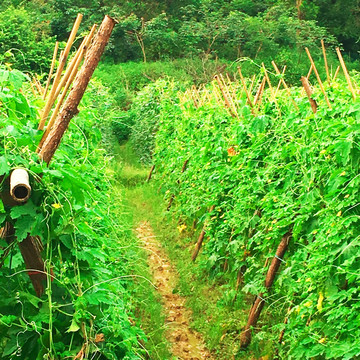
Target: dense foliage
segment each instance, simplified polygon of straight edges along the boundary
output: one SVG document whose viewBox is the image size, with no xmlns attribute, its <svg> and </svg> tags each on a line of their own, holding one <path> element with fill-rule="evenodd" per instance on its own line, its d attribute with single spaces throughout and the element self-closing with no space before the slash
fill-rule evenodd
<svg viewBox="0 0 360 360">
<path fill-rule="evenodd" d="M 60 41 L 66 41 L 77 12 L 85 15 L 80 29 L 84 32 L 95 22 L 100 23 L 105 13 L 109 14 L 119 21 L 115 29 L 107 50 L 107 59 L 113 62 L 165 60 L 183 57 L 190 58 L 199 57 L 204 60 L 221 58 L 232 61 L 244 57 L 266 61 L 276 59 L 279 63 L 291 61 L 299 65 L 303 46 L 317 46 L 319 39 L 324 38 L 328 46 L 340 42 L 353 58 L 357 58 L 359 47 L 357 40 L 359 17 L 356 0 L 343 1 L 315 0 L 269 0 L 265 1 L 253 0 L 223 0 L 212 2 L 205 0 L 121 2 L 110 0 L 101 1 L 97 0 L 84 1 L 66 0 L 35 0 L 29 1 L 7 0 L 0 3 L 0 16 L 3 29 L 1 36 L 0 48 L 3 54 L 8 51 L 12 58 L 7 60 L 18 68 L 38 71 L 49 66 L 51 52 L 48 48 L 49 37 L 55 37 Z M 21 52 L 26 53 L 26 61 L 20 57 Z"/>
<path fill-rule="evenodd" d="M 13 168 L 23 167 L 29 170 L 33 192 L 30 200 L 24 205 L 9 208 L 0 206 L 0 221 L 3 226 L 5 220 L 15 225 L 17 241 L 11 245 L 0 239 L 0 286 L 2 295 L 0 301 L 0 358 L 5 359 L 55 359 L 73 358 L 82 351 L 84 356 L 95 359 L 138 359 L 138 340 L 144 337 L 139 328 L 133 325 L 131 293 L 129 289 L 131 282 L 127 261 L 127 247 L 120 246 L 130 235 L 127 228 L 113 218 L 117 206 L 110 196 L 112 175 L 107 170 L 108 158 L 103 148 L 104 130 L 112 115 L 110 110 L 111 98 L 103 87 L 93 85 L 83 104 L 82 110 L 71 127 L 50 166 L 41 163 L 35 151 L 42 133 L 36 130 L 38 122 L 37 106 L 44 104 L 28 101 L 23 93 L 27 90 L 25 76 L 19 72 L 0 69 L 1 100 L 0 119 L 1 144 L 0 155 L 0 174 L 2 178 L 2 191 L 6 191 L 4 180 Z M 46 261 L 47 277 L 45 294 L 40 298 L 36 297 L 17 245 L 28 233 L 39 238 L 44 248 L 42 255 Z"/>
<path fill-rule="evenodd" d="M 306 97 L 300 96 L 301 89 L 292 89 L 300 110 L 294 107 L 286 93 L 282 93 L 275 106 L 270 94 L 259 112 L 253 116 L 244 96 L 238 98 L 239 118 L 233 117 L 213 100 L 195 109 L 192 99 L 180 100 L 165 94 L 162 101 L 156 138 L 155 162 L 158 180 L 166 200 L 175 194 L 175 205 L 171 208 L 184 222 L 183 228 L 190 227 L 194 219 L 209 220 L 204 250 L 199 260 L 210 275 L 235 280 L 240 269 L 245 270 L 241 294 L 257 294 L 265 292 L 267 311 L 265 326 L 255 334 L 254 344 L 273 342 L 272 351 L 268 345 L 266 352 L 274 351 L 280 330 L 286 328 L 284 342 L 278 349 L 283 359 L 354 359 L 360 355 L 358 323 L 359 291 L 359 212 L 358 208 L 359 174 L 359 138 L 360 103 L 353 101 L 343 81 L 326 87 L 333 109 L 328 109 L 318 89 L 315 96 L 320 109 L 314 116 Z M 273 257 L 282 236 L 292 230 L 290 245 L 273 288 L 268 293 L 264 287 L 264 263 Z M 181 173 L 184 162 L 190 159 L 185 173 Z M 286 315 L 290 318 L 287 325 L 282 324 Z M 213 204 L 215 210 L 206 213 Z M 246 324 L 240 323 L 238 331 Z"/>
</svg>

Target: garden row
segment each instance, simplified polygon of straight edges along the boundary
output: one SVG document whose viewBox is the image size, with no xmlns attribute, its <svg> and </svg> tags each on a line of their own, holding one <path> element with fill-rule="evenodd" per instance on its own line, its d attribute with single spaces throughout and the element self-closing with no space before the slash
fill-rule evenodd
<svg viewBox="0 0 360 360">
<path fill-rule="evenodd" d="M 68 132 L 64 133 L 83 95 L 96 64 L 93 59 L 95 54 L 98 62 L 107 40 L 104 35 L 110 36 L 112 20 L 107 16 L 90 46 L 95 26 L 64 69 L 82 15 L 79 15 L 65 49 L 61 53 L 53 83 L 47 97 L 41 83 L 36 83 L 36 92 L 27 76 L 18 71 L 0 68 L 0 176 L 1 182 L 0 221 L 0 287 L 2 295 L 0 301 L 0 358 L 5 359 L 62 359 L 66 358 L 81 359 L 87 358 L 130 359 L 139 358 L 144 351 L 137 342 L 145 339 L 143 331 L 134 323 L 132 312 L 135 308 L 132 293 L 134 287 L 129 268 L 132 248 L 128 246 L 128 238 L 132 236 L 129 226 L 114 219 L 120 211 L 118 205 L 111 196 L 113 176 L 109 164 L 110 159 L 104 148 L 111 136 L 108 126 L 114 115 L 111 109 L 113 98 L 100 84 L 93 82 L 83 100 L 80 113 L 70 125 Z M 28 173 L 28 196 L 16 198 L 9 190 L 9 177 L 11 191 L 14 169 Z M 79 68 L 86 52 L 84 64 Z M 41 131 L 48 120 L 45 132 Z"/>
<path fill-rule="evenodd" d="M 328 72 L 328 81 L 321 83 L 313 63 L 313 78 L 303 77 L 304 87 L 288 89 L 278 70 L 271 72 L 263 67 L 261 73 L 249 81 L 241 77 L 235 83 L 220 76 L 211 85 L 178 93 L 178 84 L 162 81 L 150 86 L 141 93 L 142 104 L 135 105 L 142 120 L 134 126 L 133 141 L 145 137 L 139 129 L 152 128 L 146 134 L 156 145 L 153 156 L 155 168 L 154 177 L 159 183 L 170 210 L 179 218 L 181 231 L 195 227 L 203 229 L 195 246 L 193 256 L 210 275 L 230 281 L 238 292 L 234 297 L 254 301 L 246 324 L 243 320 L 238 329 L 241 333 L 241 347 L 246 349 L 253 337 L 251 346 L 265 348 L 268 355 L 289 359 L 307 358 L 352 359 L 360 355 L 359 328 L 359 246 L 360 236 L 359 211 L 360 107 L 355 83 L 360 77 L 355 73 L 352 79 L 335 79 L 339 72 Z M 258 320 L 263 305 L 266 312 Z"/>
</svg>

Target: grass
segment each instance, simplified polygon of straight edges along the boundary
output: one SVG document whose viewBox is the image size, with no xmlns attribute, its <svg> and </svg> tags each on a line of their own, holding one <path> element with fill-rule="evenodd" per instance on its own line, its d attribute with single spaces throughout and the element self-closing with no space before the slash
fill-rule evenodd
<svg viewBox="0 0 360 360">
<path fill-rule="evenodd" d="M 123 189 L 127 211 L 131 217 L 132 227 L 144 220 L 149 221 L 157 238 L 161 243 L 179 274 L 179 281 L 174 291 L 186 298 L 186 306 L 192 310 L 193 316 L 190 326 L 194 329 L 203 334 L 207 346 L 217 360 L 242 359 L 259 359 L 261 354 L 254 348 L 245 353 L 239 352 L 240 333 L 245 324 L 250 306 L 249 301 L 238 292 L 235 302 L 235 284 L 227 279 L 211 278 L 202 266 L 200 261 L 193 263 L 190 258 L 201 226 L 195 232 L 190 229 L 180 232 L 178 226 L 180 221 L 172 213 L 165 210 L 167 205 L 158 193 L 156 181 L 146 182 L 149 169 L 141 166 L 136 160 L 135 156 L 127 144 L 117 148 L 118 157 L 116 161 L 119 175 L 119 187 Z M 159 297 L 153 289 L 149 289 L 148 283 L 142 283 L 137 293 L 139 305 L 137 315 L 141 318 L 144 330 L 149 339 L 149 351 L 152 355 L 151 359 L 170 359 L 167 350 L 167 345 L 164 341 L 164 318 Z M 146 264 L 146 255 L 145 250 L 138 248 L 139 263 L 135 268 L 135 273 L 150 278 L 149 270 Z"/>
<path fill-rule="evenodd" d="M 134 278 L 134 287 L 132 290 L 135 310 L 134 315 L 138 324 L 143 330 L 147 338 L 147 342 L 140 342 L 147 354 L 145 358 L 153 360 L 162 360 L 171 359 L 171 355 L 169 351 L 169 346 L 165 339 L 164 330 L 165 317 L 162 311 L 161 299 L 151 282 L 151 273 L 147 263 L 147 254 L 139 242 L 133 231 L 139 221 L 133 208 L 133 202 L 131 201 L 133 194 L 146 176 L 146 170 L 142 169 L 134 160 L 130 151 L 124 146 L 119 146 L 115 149 L 117 154 L 114 159 L 112 171 L 115 171 L 117 175 L 117 181 L 114 187 L 114 194 L 119 200 L 119 207 L 117 216 L 122 217 L 121 222 L 128 227 L 128 258 L 132 265 Z"/>
</svg>

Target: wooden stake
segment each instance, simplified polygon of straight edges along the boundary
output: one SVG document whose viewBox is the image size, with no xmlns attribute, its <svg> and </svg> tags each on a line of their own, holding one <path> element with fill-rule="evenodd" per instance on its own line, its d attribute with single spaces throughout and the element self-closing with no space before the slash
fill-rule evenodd
<svg viewBox="0 0 360 360">
<path fill-rule="evenodd" d="M 313 70 L 313 66 L 311 65 L 307 75 L 306 78 L 309 79 Z"/>
<path fill-rule="evenodd" d="M 214 77 L 218 84 L 224 100 L 226 105 L 228 108 L 232 117 L 235 117 L 235 115 L 232 110 L 232 106 L 230 102 L 224 89 L 223 83 L 218 75 L 215 75 Z"/>
<path fill-rule="evenodd" d="M 67 82 L 59 100 L 55 108 L 40 142 L 38 147 L 37 152 L 39 152 L 51 130 L 52 126 L 53 126 L 57 116 L 64 101 L 68 91 L 76 76 L 81 62 L 91 42 L 93 32 L 91 32 L 84 40 L 81 45 L 78 51 L 78 55 L 76 57 L 76 62 L 72 66 L 72 71 L 68 78 Z"/>
<path fill-rule="evenodd" d="M 220 74 L 220 76 L 221 80 L 224 85 L 225 90 L 230 103 L 231 104 L 231 108 L 237 118 L 238 118 L 238 115 L 236 107 L 232 97 L 230 93 L 229 88 L 224 79 L 222 74 Z M 231 87 L 231 83 L 229 86 Z M 228 79 L 230 80 L 229 77 Z"/>
<path fill-rule="evenodd" d="M 55 94 L 58 85 L 60 81 L 61 75 L 66 63 L 67 58 L 79 27 L 82 19 L 82 14 L 78 14 L 77 18 L 75 22 L 72 30 L 65 48 L 60 59 L 60 61 L 55 77 L 53 85 L 50 92 L 49 97 L 45 105 L 42 115 L 40 123 L 38 129 L 43 131 L 44 126 L 49 114 L 52 107 L 56 99 Z"/>
<path fill-rule="evenodd" d="M 199 103 L 196 91 L 196 86 L 194 85 L 192 85 L 191 97 L 192 97 L 195 108 L 198 108 L 199 107 Z"/>
<path fill-rule="evenodd" d="M 36 96 L 37 98 L 37 95 L 33 84 L 30 80 L 30 84 L 32 92 L 35 98 Z"/>
<path fill-rule="evenodd" d="M 322 92 L 325 98 L 327 104 L 330 109 L 332 109 L 331 105 L 324 88 L 320 77 L 315 65 L 309 50 L 306 46 L 305 50 L 308 56 L 311 63 L 313 69 L 317 78 L 319 84 Z"/>
<path fill-rule="evenodd" d="M 153 172 L 155 168 L 155 165 L 152 165 L 152 166 L 149 173 L 147 180 L 147 182 L 150 182 L 152 175 Z"/>
<path fill-rule="evenodd" d="M 58 116 L 53 127 L 45 141 L 43 146 L 39 154 L 43 161 L 49 164 L 53 156 L 61 141 L 62 137 L 68 126 L 70 121 L 78 112 L 78 106 L 83 96 L 92 75 L 100 60 L 115 24 L 115 20 L 106 15 L 95 37 L 91 48 L 87 51 L 84 63 L 81 68 L 75 80 L 74 85 L 66 101 L 62 110 Z"/>
<path fill-rule="evenodd" d="M 265 281 L 265 287 L 268 291 L 272 287 L 277 273 L 288 247 L 288 245 L 292 235 L 292 231 L 290 231 L 284 235 L 278 247 L 275 255 L 268 270 Z M 250 311 L 248 321 L 244 331 L 242 332 L 241 337 L 241 348 L 247 348 L 251 341 L 251 329 L 256 325 L 262 310 L 265 304 L 264 293 L 260 293 L 256 298 Z"/>
<path fill-rule="evenodd" d="M 221 102 L 221 97 L 219 93 L 218 92 L 217 86 L 216 86 L 214 81 L 212 82 L 213 88 L 213 93 L 216 101 L 218 105 L 224 105 Z"/>
<path fill-rule="evenodd" d="M 342 56 L 340 49 L 337 46 L 336 50 L 341 66 L 346 78 L 348 85 L 349 88 L 352 94 L 354 100 L 356 100 L 356 95 L 352 84 L 351 79 L 349 74 L 345 63 Z"/>
<path fill-rule="evenodd" d="M 190 160 L 190 158 L 186 160 L 185 161 L 183 165 L 181 170 L 181 174 L 184 173 L 187 167 Z M 169 211 L 175 198 L 175 194 L 172 194 L 168 205 L 167 207 L 167 211 Z M 176 183 L 180 185 L 180 179 L 178 179 Z"/>
<path fill-rule="evenodd" d="M 249 93 L 252 94 L 252 91 L 255 83 L 256 75 L 254 74 L 252 78 L 249 90 Z"/>
<path fill-rule="evenodd" d="M 35 75 L 33 78 L 33 82 L 38 92 L 42 97 L 43 95 L 43 91 L 42 87 L 40 83 L 37 79 Z"/>
<path fill-rule="evenodd" d="M 283 77 L 285 73 L 286 69 L 286 64 L 283 68 L 283 70 L 281 74 L 279 69 L 278 69 L 274 61 L 272 61 L 272 64 L 275 69 L 276 73 L 281 76 L 276 89 L 275 92 L 275 97 L 276 97 L 281 87 L 281 85 L 283 82 Z M 275 64 L 275 66 L 273 65 Z"/>
<path fill-rule="evenodd" d="M 330 85 L 331 78 L 330 77 L 328 65 L 327 59 L 325 45 L 324 46 L 324 41 L 325 40 L 321 39 L 322 50 L 324 59 L 325 67 L 327 76 L 327 80 Z"/>
<path fill-rule="evenodd" d="M 248 103 L 249 104 L 252 109 L 253 107 L 253 103 L 252 103 L 250 95 L 247 89 L 245 81 L 240 68 L 239 66 L 238 71 L 240 76 L 241 82 L 246 94 Z"/>
<path fill-rule="evenodd" d="M 282 77 L 281 80 L 280 80 L 284 87 L 296 110 L 299 110 L 299 108 L 292 96 L 291 93 L 291 92 L 284 79 Z M 272 64 L 277 74 L 280 74 L 280 72 L 275 62 L 273 61 L 272 60 Z M 284 75 L 286 68 L 286 66 L 285 65 L 283 71 L 282 75 Z"/>
<path fill-rule="evenodd" d="M 84 38 L 80 46 L 71 60 L 67 68 L 56 89 L 54 96 L 55 99 L 57 99 L 62 89 L 67 83 L 69 78 L 73 72 L 73 70 L 78 62 L 79 57 L 84 56 L 84 47 L 86 42 L 91 42 L 91 38 L 93 35 L 96 28 L 95 24 L 92 29 L 90 34 Z"/>
<path fill-rule="evenodd" d="M 335 73 L 334 77 L 333 77 L 332 81 L 333 83 L 336 79 L 339 73 L 341 67 L 339 66 L 341 65 L 339 65 L 336 70 Z"/>
<path fill-rule="evenodd" d="M 51 79 L 55 65 L 56 60 L 58 51 L 59 44 L 58 41 L 56 41 L 54 51 L 51 65 L 47 81 L 44 93 L 43 99 L 44 99 L 45 101 L 48 90 L 49 87 L 51 82 Z"/>
<path fill-rule="evenodd" d="M 237 101 L 235 88 L 232 85 L 232 83 L 228 73 L 226 73 L 226 77 L 227 79 L 228 85 L 231 91 L 231 94 L 229 94 L 232 103 L 237 114 L 237 112 L 236 103 L 233 103 Z"/>
<path fill-rule="evenodd" d="M 208 219 L 207 219 L 204 224 L 203 228 L 200 234 L 196 245 L 194 251 L 192 255 L 192 259 L 193 263 L 195 261 L 202 246 L 203 241 L 206 233 L 206 228 L 208 224 Z M 209 210 L 209 214 L 210 213 L 215 209 L 215 205 L 212 205 Z"/>
<path fill-rule="evenodd" d="M 316 113 L 317 111 L 317 104 L 315 100 L 313 99 L 312 98 L 312 92 L 309 85 L 308 80 L 306 77 L 301 77 L 301 81 L 304 89 L 305 90 L 307 95 L 313 112 Z"/>
<path fill-rule="evenodd" d="M 274 102 L 275 102 L 275 103 L 277 107 L 277 103 L 274 91 L 269 77 L 266 69 L 264 63 L 262 63 L 263 71 L 264 69 L 264 74 L 270 90 L 270 92 Z"/>
<path fill-rule="evenodd" d="M 259 101 L 265 86 L 266 79 L 264 75 L 262 82 L 260 84 L 254 100 L 254 105 L 258 105 L 257 104 Z"/>
</svg>

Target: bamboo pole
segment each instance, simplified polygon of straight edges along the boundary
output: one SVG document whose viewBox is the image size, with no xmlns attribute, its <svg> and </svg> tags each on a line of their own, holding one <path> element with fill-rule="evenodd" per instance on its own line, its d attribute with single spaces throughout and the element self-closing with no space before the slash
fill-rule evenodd
<svg viewBox="0 0 360 360">
<path fill-rule="evenodd" d="M 230 102 L 224 89 L 224 87 L 222 81 L 218 75 L 215 75 L 214 77 L 218 84 L 224 100 L 227 108 L 229 109 L 231 116 L 235 117 L 235 115 L 232 110 L 232 106 Z"/>
<path fill-rule="evenodd" d="M 39 86 L 35 78 L 35 76 L 33 76 L 32 81 L 33 85 L 34 85 L 36 90 L 38 94 L 38 95 L 42 96 L 43 95 L 40 88 L 39 87 Z"/>
<path fill-rule="evenodd" d="M 199 101 L 196 90 L 197 90 L 195 85 L 192 85 L 191 90 L 192 88 L 191 95 L 191 96 L 193 100 L 195 108 L 198 108 L 199 106 Z"/>
<path fill-rule="evenodd" d="M 237 114 L 236 103 L 237 100 L 235 88 L 233 86 L 230 78 L 228 73 L 226 73 L 226 76 L 229 87 L 231 91 L 230 97 L 236 111 Z"/>
<path fill-rule="evenodd" d="M 292 96 L 291 93 L 291 92 L 288 86 L 283 78 L 280 79 L 282 80 L 280 80 L 284 87 L 293 104 L 297 111 L 299 108 Z M 275 70 L 278 75 L 280 74 L 280 71 L 277 66 L 275 62 L 276 61 L 272 61 L 272 64 Z M 282 74 L 284 75 L 286 68 L 286 66 L 285 66 Z"/>
<path fill-rule="evenodd" d="M 266 78 L 264 77 L 261 90 L 260 93 L 257 103 L 257 111 L 259 111 L 261 106 L 264 92 L 265 88 L 266 80 Z"/>
<path fill-rule="evenodd" d="M 233 101 L 233 99 L 230 93 L 229 88 L 224 79 L 222 74 L 220 72 L 220 77 L 222 82 L 224 85 L 225 90 L 228 98 L 231 105 L 231 108 L 234 113 L 238 119 L 238 115 L 236 107 Z"/>
<path fill-rule="evenodd" d="M 253 103 L 252 103 L 250 95 L 247 89 L 245 81 L 242 73 L 240 68 L 239 66 L 238 70 L 243 88 L 245 91 L 248 103 L 249 104 L 252 109 L 253 107 Z"/>
<path fill-rule="evenodd" d="M 45 101 L 47 93 L 51 82 L 51 78 L 54 70 L 56 60 L 59 46 L 59 42 L 57 41 L 56 41 L 54 49 L 54 51 L 51 65 L 48 77 L 46 84 L 45 90 L 43 98 Z"/>
<path fill-rule="evenodd" d="M 277 66 L 273 68 L 275 68 L 277 74 L 281 76 L 276 89 L 275 92 L 275 98 L 280 90 L 284 74 L 285 74 L 286 68 L 286 64 L 283 68 L 282 72 L 280 74 L 280 70 L 278 69 L 276 70 Z M 274 62 L 272 61 L 273 66 L 274 66 Z"/>
<path fill-rule="evenodd" d="M 337 46 L 336 50 L 341 66 L 346 78 L 348 85 L 349 89 L 351 92 L 354 100 L 356 100 L 356 96 L 355 91 L 352 84 L 351 79 L 349 74 L 345 63 L 342 56 L 340 49 Z"/>
<path fill-rule="evenodd" d="M 60 59 L 59 65 L 55 77 L 54 82 L 52 87 L 47 101 L 43 110 L 40 123 L 38 129 L 43 130 L 47 119 L 53 105 L 56 99 L 55 94 L 58 85 L 60 81 L 62 72 L 65 66 L 71 47 L 73 43 L 79 27 L 82 19 L 82 14 L 78 14 L 72 30 L 69 37 L 68 41 Z"/>
<path fill-rule="evenodd" d="M 256 77 L 256 75 L 254 74 L 251 80 L 250 88 L 249 89 L 249 93 L 252 94 L 252 91 L 255 83 Z"/>
<path fill-rule="evenodd" d="M 219 93 L 218 92 L 217 86 L 216 86 L 214 81 L 212 81 L 213 89 L 213 94 L 218 105 L 223 105 L 221 101 L 221 97 Z"/>
<path fill-rule="evenodd" d="M 83 48 L 87 39 L 85 36 L 80 46 L 71 60 L 67 68 L 66 68 L 65 72 L 57 86 L 54 96 L 55 99 L 57 99 L 62 89 L 63 89 L 72 73 L 75 66 L 78 61 L 79 58 L 83 52 Z"/>
<path fill-rule="evenodd" d="M 254 105 L 257 105 L 262 95 L 262 93 L 264 90 L 266 80 L 265 76 L 264 76 L 261 83 L 260 84 L 254 100 Z"/>
<path fill-rule="evenodd" d="M 312 66 L 313 65 L 311 65 L 307 75 L 306 78 L 309 80 L 310 77 L 313 69 Z M 305 91 L 303 87 L 303 89 L 301 91 L 300 95 L 303 96 Z"/>
<path fill-rule="evenodd" d="M 330 102 L 327 95 L 320 77 L 314 62 L 310 53 L 309 49 L 306 46 L 305 50 L 308 56 L 311 63 L 313 69 L 317 78 L 319 84 L 322 92 L 325 98 L 327 104 L 330 109 L 332 109 Z"/>
<path fill-rule="evenodd" d="M 115 24 L 115 20 L 106 15 L 94 39 L 92 46 L 86 54 L 85 60 L 76 78 L 72 89 L 66 101 L 40 151 L 39 154 L 43 161 L 49 164 L 53 156 L 61 141 L 62 137 L 68 126 L 70 121 L 78 112 L 78 106 L 83 96 L 92 75 L 100 60 L 100 58 L 104 51 L 105 47 L 108 42 Z"/>
<path fill-rule="evenodd" d="M 339 73 L 341 66 L 339 65 L 336 70 L 333 78 L 332 81 L 333 83 L 335 81 Z"/>
<path fill-rule="evenodd" d="M 30 83 L 31 90 L 35 98 L 36 96 L 37 98 L 37 95 L 33 84 L 30 80 L 29 84 Z"/>
<path fill-rule="evenodd" d="M 330 85 L 331 78 L 330 77 L 328 65 L 326 51 L 324 43 L 324 41 L 325 40 L 321 39 L 322 50 L 324 59 L 325 67 L 327 76 L 327 80 Z"/>
<path fill-rule="evenodd" d="M 277 101 L 275 95 L 270 79 L 268 75 L 268 73 L 265 67 L 264 63 L 262 63 L 263 71 L 264 69 L 264 74 L 270 90 L 270 92 L 274 102 L 275 102 L 276 107 L 278 107 Z"/>
<path fill-rule="evenodd" d="M 38 153 L 46 139 L 49 134 L 58 114 L 69 89 L 75 78 L 78 72 L 79 66 L 87 50 L 90 45 L 94 30 L 84 39 L 81 46 L 78 51 L 77 61 L 72 66 L 72 71 L 68 79 L 64 89 L 58 102 L 57 103 L 49 122 L 40 142 L 37 151 Z"/>
<path fill-rule="evenodd" d="M 10 194 L 14 201 L 19 204 L 24 203 L 30 198 L 31 192 L 31 187 L 29 181 L 29 176 L 28 172 L 24 169 L 19 168 L 13 170 L 10 176 Z"/>
<path fill-rule="evenodd" d="M 313 66 L 311 65 L 307 75 L 306 78 L 309 79 L 313 70 Z"/>
</svg>

